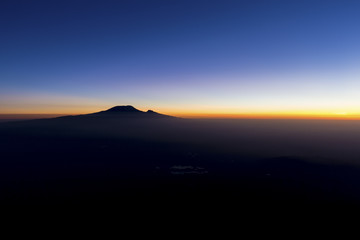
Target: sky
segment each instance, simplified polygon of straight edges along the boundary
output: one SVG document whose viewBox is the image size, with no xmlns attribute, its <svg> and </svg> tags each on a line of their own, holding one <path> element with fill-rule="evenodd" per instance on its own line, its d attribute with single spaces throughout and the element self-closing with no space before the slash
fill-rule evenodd
<svg viewBox="0 0 360 240">
<path fill-rule="evenodd" d="M 239 0 L 235 1 L 189 0 L 120 0 L 116 1 L 102 0 L 51 0 L 1 0 L 0 8 L 0 114 L 79 114 L 99 111 L 117 105 L 132 105 L 142 110 L 152 109 L 166 114 L 197 117 L 211 116 L 232 117 L 286 117 L 309 118 L 317 117 L 342 118 L 360 118 L 360 0 Z"/>
</svg>

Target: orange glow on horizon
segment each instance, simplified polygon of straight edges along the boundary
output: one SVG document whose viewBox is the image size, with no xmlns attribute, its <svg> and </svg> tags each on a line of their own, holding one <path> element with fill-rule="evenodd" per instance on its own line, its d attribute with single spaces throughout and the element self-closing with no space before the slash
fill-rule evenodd
<svg viewBox="0 0 360 240">
<path fill-rule="evenodd" d="M 239 119 L 319 119 L 350 120 L 360 120 L 360 113 L 356 114 L 349 114 L 345 112 L 325 113 L 327 112 L 314 112 L 316 111 L 310 112 L 300 111 L 298 112 L 268 112 L 264 113 L 260 112 L 256 113 L 222 113 L 224 112 L 218 113 L 217 112 L 211 113 L 177 113 L 179 114 L 174 113 L 173 115 L 186 118 L 216 118 Z"/>
<path fill-rule="evenodd" d="M 217 119 L 305 119 L 310 119 L 339 120 L 360 120 L 360 115 L 349 115 L 345 116 L 337 115 L 318 115 L 302 114 L 304 115 L 298 114 L 299 115 L 291 114 L 222 114 L 224 113 L 218 114 L 215 113 L 203 114 L 175 113 L 171 114 L 162 112 L 160 113 L 170 115 L 177 117 L 186 118 L 212 119 L 210 118 Z M 47 114 L 39 113 L 37 114 L 0 114 L 0 119 L 27 119 L 46 118 L 50 118 L 69 115 L 75 115 L 86 114 L 84 113 L 77 113 L 55 114 Z"/>
<path fill-rule="evenodd" d="M 240 112 L 233 109 L 223 109 L 219 108 L 213 111 L 207 109 L 203 109 L 198 111 L 192 109 L 182 110 L 178 109 L 178 111 L 170 109 L 165 109 L 162 111 L 159 110 L 160 113 L 181 117 L 188 118 L 218 118 L 241 119 L 332 119 L 347 120 L 345 119 L 354 120 L 360 120 L 360 112 L 352 109 L 342 110 L 336 110 L 332 111 L 328 109 L 324 110 L 299 110 L 289 111 L 285 110 L 271 111 L 263 111 L 259 110 L 255 111 L 244 111 Z"/>
<path fill-rule="evenodd" d="M 229 119 L 327 119 L 332 120 L 330 119 L 337 120 L 360 120 L 360 115 L 349 115 L 345 116 L 339 115 L 321 115 L 299 114 L 219 114 L 213 113 L 215 114 L 179 114 L 175 115 L 175 116 L 187 118 L 217 118 L 222 119 L 220 118 Z"/>
<path fill-rule="evenodd" d="M 263 112 L 259 111 L 255 112 L 236 112 L 232 109 L 221 109 L 219 108 L 214 111 L 207 109 L 198 110 L 193 108 L 191 109 L 176 109 L 164 108 L 158 107 L 160 108 L 151 108 L 150 109 L 163 114 L 186 118 L 195 118 L 240 119 L 311 119 L 356 120 L 360 120 L 360 112 L 352 111 L 326 111 L 322 110 L 316 111 L 315 110 L 309 111 L 271 111 Z M 80 107 L 76 108 L 64 109 L 57 109 L 57 112 L 52 109 L 42 109 L 37 111 L 34 109 L 20 109 L 9 111 L 3 111 L 0 115 L 0 119 L 27 119 L 31 118 L 54 117 L 68 115 L 75 115 L 92 113 L 102 111 L 111 107 L 107 106 L 96 106 L 96 108 L 88 106 L 85 108 Z M 150 108 L 143 106 L 135 107 L 142 111 L 146 111 Z"/>
</svg>

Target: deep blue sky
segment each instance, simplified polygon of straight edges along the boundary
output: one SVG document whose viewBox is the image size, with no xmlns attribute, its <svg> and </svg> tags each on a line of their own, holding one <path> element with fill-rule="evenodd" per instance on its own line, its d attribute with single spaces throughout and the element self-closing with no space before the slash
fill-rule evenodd
<svg viewBox="0 0 360 240">
<path fill-rule="evenodd" d="M 84 112 L 102 107 L 121 104 L 132 104 L 140 107 L 150 107 L 169 112 L 235 113 L 302 112 L 346 113 L 357 114 L 356 110 L 360 105 L 357 89 L 360 78 L 358 70 L 360 61 L 360 1 L 301 0 L 193 1 L 135 1 L 98 1 L 60 0 L 33 1 L 1 0 L 0 8 L 0 112 L 7 113 L 31 112 L 36 113 Z"/>
</svg>

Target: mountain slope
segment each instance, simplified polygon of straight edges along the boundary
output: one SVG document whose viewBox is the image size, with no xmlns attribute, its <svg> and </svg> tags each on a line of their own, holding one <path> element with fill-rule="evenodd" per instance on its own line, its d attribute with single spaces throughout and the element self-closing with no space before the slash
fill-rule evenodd
<svg viewBox="0 0 360 240">
<path fill-rule="evenodd" d="M 172 116 L 161 114 L 151 110 L 146 111 L 146 112 L 139 110 L 134 107 L 130 105 L 124 105 L 122 106 L 116 106 L 104 111 L 102 111 L 90 114 L 82 115 L 83 116 L 110 116 L 116 117 L 117 116 L 139 117 L 152 117 L 150 118 L 159 117 L 172 117 Z"/>
</svg>

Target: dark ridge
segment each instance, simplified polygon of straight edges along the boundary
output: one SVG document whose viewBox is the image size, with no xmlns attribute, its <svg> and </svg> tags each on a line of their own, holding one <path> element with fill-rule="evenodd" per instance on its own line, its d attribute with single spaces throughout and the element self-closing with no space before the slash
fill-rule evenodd
<svg viewBox="0 0 360 240">
<path fill-rule="evenodd" d="M 156 114 L 160 114 L 152 110 L 148 110 L 147 113 Z"/>
<path fill-rule="evenodd" d="M 141 113 L 139 112 L 143 113 L 144 112 L 137 109 L 130 105 L 125 105 L 127 106 L 116 106 L 109 109 L 105 111 L 102 112 L 109 112 L 113 113 L 118 112 L 135 113 Z"/>
<path fill-rule="evenodd" d="M 1 126 L 12 125 L 17 125 L 23 123 L 30 124 L 34 124 L 39 123 L 39 121 L 43 124 L 52 122 L 53 120 L 58 121 L 86 121 L 90 119 L 106 120 L 111 119 L 130 119 L 128 118 L 136 119 L 134 118 L 141 119 L 150 119 L 173 118 L 177 118 L 175 117 L 159 113 L 152 110 L 143 111 L 139 110 L 134 107 L 130 105 L 123 105 L 121 106 L 115 106 L 106 110 L 98 112 L 86 114 L 78 115 L 72 115 L 62 116 L 54 118 L 40 119 L 30 119 L 18 121 L 0 122 Z M 68 124 L 73 124 L 76 122 L 68 122 Z"/>
<path fill-rule="evenodd" d="M 96 115 L 109 115 L 114 116 L 115 113 L 116 115 L 119 113 L 126 115 L 127 117 L 128 115 L 133 117 L 137 116 L 140 117 L 173 117 L 171 116 L 165 115 L 154 111 L 152 110 L 143 111 L 139 110 L 134 107 L 130 105 L 125 105 L 123 106 L 116 106 L 111 108 L 107 110 L 102 111 L 97 113 L 93 113 Z"/>
</svg>

